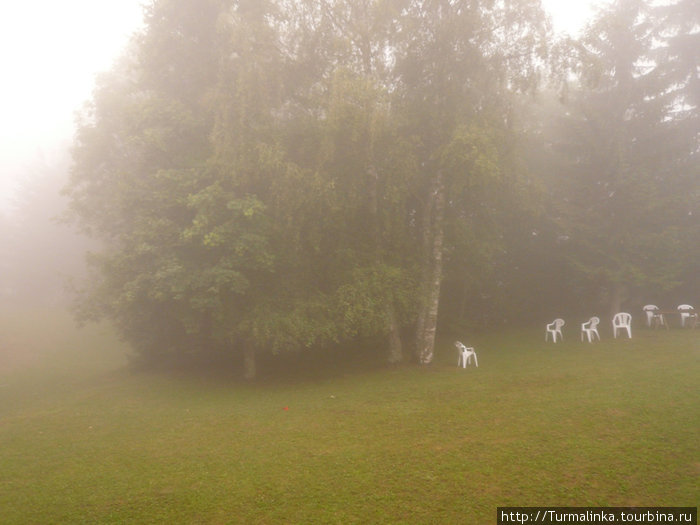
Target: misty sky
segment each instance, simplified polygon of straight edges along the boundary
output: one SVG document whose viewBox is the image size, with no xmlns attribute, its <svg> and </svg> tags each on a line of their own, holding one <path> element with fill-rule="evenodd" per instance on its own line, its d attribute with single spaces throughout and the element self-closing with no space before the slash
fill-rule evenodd
<svg viewBox="0 0 700 525">
<path fill-rule="evenodd" d="M 0 207 L 6 207 L 18 178 L 42 156 L 49 162 L 59 149 L 69 143 L 72 134 L 74 113 L 90 95 L 96 74 L 108 68 L 141 22 L 141 0 L 14 0 L 3 2 L 0 14 L 0 61 L 3 81 L 0 85 Z M 575 34 L 590 15 L 594 0 L 541 0 L 553 18 L 555 29 Z"/>
<path fill-rule="evenodd" d="M 3 68 L 0 89 L 0 206 L 6 205 L 14 181 L 42 154 L 50 160 L 56 149 L 69 141 L 72 134 L 74 112 L 90 95 L 96 73 L 107 69 L 141 21 L 141 0 L 9 0 L 2 2 L 0 14 L 0 63 Z"/>
</svg>

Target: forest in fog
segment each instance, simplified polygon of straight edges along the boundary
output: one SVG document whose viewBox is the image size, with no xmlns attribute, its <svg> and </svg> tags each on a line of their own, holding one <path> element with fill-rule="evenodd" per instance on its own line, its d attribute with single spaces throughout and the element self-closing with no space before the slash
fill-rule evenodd
<svg viewBox="0 0 700 525">
<path fill-rule="evenodd" d="M 624 308 L 636 315 L 644 304 L 700 303 L 700 115 L 700 7 L 697 0 L 616 0 L 601 9 L 577 39 L 554 36 L 538 0 L 154 0 L 145 9 L 145 24 L 110 70 L 99 77 L 91 99 L 79 116 L 74 141 L 64 159 L 37 164 L 12 213 L 0 214 L 0 300 L 4 305 L 70 301 L 79 321 L 108 319 L 143 360 L 154 363 L 190 356 L 224 356 L 243 363 L 247 377 L 255 376 L 256 356 L 354 346 L 376 348 L 387 362 L 432 362 L 437 336 L 542 324 L 562 315 L 605 316 Z M 64 277 L 73 275 L 67 300 Z"/>
</svg>

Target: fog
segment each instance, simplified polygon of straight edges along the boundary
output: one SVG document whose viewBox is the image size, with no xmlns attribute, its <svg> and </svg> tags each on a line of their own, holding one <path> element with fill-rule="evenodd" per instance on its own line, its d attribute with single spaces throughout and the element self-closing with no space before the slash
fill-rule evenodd
<svg viewBox="0 0 700 525">
<path fill-rule="evenodd" d="M 41 156 L 54 156 L 70 142 L 73 133 L 75 113 L 90 96 L 97 74 L 110 68 L 112 62 L 121 52 L 131 35 L 141 24 L 142 13 L 140 0 L 105 1 L 69 0 L 62 2 L 41 0 L 30 2 L 5 2 L 0 20 L 0 61 L 3 65 L 3 81 L 0 87 L 0 145 L 0 209 L 6 210 L 18 185 Z"/>
<path fill-rule="evenodd" d="M 3 523 L 373 523 L 488 523 L 517 497 L 521 505 L 603 502 L 631 520 L 652 504 L 688 517 L 697 509 L 676 507 L 697 500 L 699 330 L 690 311 L 682 318 L 678 304 L 700 305 L 699 18 L 695 2 L 614 1 L 595 11 L 589 2 L 542 1 L 554 17 L 554 32 L 537 0 L 230 0 L 45 0 L 7 5 L 0 24 L 5 83 L 0 98 L 0 518 Z M 135 38 L 129 40 L 141 1 L 151 9 Z M 614 318 L 633 319 L 617 333 Z"/>
<path fill-rule="evenodd" d="M 138 0 L 96 2 L 88 0 L 71 0 L 60 2 L 42 0 L 34 2 L 9 2 L 3 5 L 3 15 L 0 19 L 0 61 L 3 65 L 3 81 L 0 87 L 0 287 L 0 302 L 4 305 L 65 305 L 68 300 L 66 288 L 70 279 L 82 274 L 84 253 L 88 243 L 60 218 L 65 215 L 67 200 L 60 192 L 67 182 L 76 114 L 90 98 L 98 74 L 109 69 L 142 22 L 142 2 Z"/>
<path fill-rule="evenodd" d="M 0 25 L 0 61 L 3 65 L 3 82 L 0 86 L 0 145 L 0 210 L 7 211 L 20 180 L 39 155 L 52 155 L 72 136 L 76 111 L 89 99 L 97 74 L 108 69 L 142 22 L 142 0 L 105 1 L 69 0 L 59 3 L 48 0 L 30 2 L 10 2 L 5 5 Z M 555 29 L 576 34 L 590 15 L 592 2 L 584 1 L 566 4 L 557 0 L 546 0 L 542 3 L 552 16 Z"/>
<path fill-rule="evenodd" d="M 237 356 L 253 346 L 273 355 L 286 349 L 319 349 L 361 339 L 388 339 L 392 360 L 407 357 L 400 340 L 412 331 L 428 338 L 410 344 L 433 349 L 436 335 L 538 324 L 556 315 L 607 315 L 622 308 L 638 311 L 646 302 L 663 302 L 665 308 L 697 301 L 697 142 L 693 76 L 677 81 L 688 61 L 654 62 L 659 45 L 638 28 L 634 6 L 602 3 L 587 37 L 582 24 L 594 12 L 586 2 L 574 9 L 546 1 L 556 32 L 549 32 L 544 18 L 527 3 L 504 4 L 503 21 L 519 16 L 527 30 L 475 13 L 454 12 L 465 21 L 456 34 L 438 11 L 405 10 L 403 22 L 338 2 L 336 14 L 309 2 L 307 19 L 285 2 L 278 7 L 299 18 L 298 27 L 271 16 L 260 22 L 244 7 L 224 24 L 214 6 L 202 11 L 183 1 L 181 11 L 167 4 L 137 41 L 126 45 L 139 20 L 136 3 L 111 4 L 111 12 L 77 0 L 60 8 L 47 2 L 44 21 L 33 26 L 32 9 L 18 5 L 3 22 L 3 51 L 10 74 L 1 99 L 3 115 L 0 191 L 0 306 L 66 308 L 86 277 L 85 252 L 107 246 L 105 272 L 87 285 L 81 309 L 108 313 L 132 344 L 160 337 L 153 347 L 236 348 Z M 435 25 L 457 43 L 445 54 L 440 40 L 425 43 L 408 31 L 392 32 L 395 23 Z M 685 53 L 672 28 L 658 33 Z M 77 223 L 92 229 L 100 238 L 90 240 L 77 233 Z M 649 24 L 670 24 L 663 11 L 653 11 Z M 586 40 L 583 46 L 560 38 L 563 32 Z M 362 29 L 368 15 L 379 17 L 371 31 Z M 471 21 L 494 25 L 474 32 Z M 269 37 L 279 46 L 256 45 Z M 639 94 L 665 83 L 654 95 Z M 322 52 L 309 42 L 327 42 Z M 650 68 L 657 83 L 645 82 Z M 65 191 L 72 171 L 75 185 Z M 69 203 L 80 211 L 66 215 Z"/>
<path fill-rule="evenodd" d="M 12 2 L 5 6 L 0 25 L 0 60 L 3 64 L 3 82 L 0 88 L 0 145 L 0 267 L 2 271 L 0 282 L 0 296 L 4 302 L 65 302 L 65 281 L 77 270 L 82 273 L 82 265 L 78 263 L 85 241 L 58 219 L 64 214 L 67 201 L 59 192 L 67 181 L 70 162 L 70 148 L 76 115 L 89 99 L 98 74 L 109 69 L 142 22 L 142 0 L 125 0 L 110 2 L 96 2 L 89 0 L 71 0 L 59 3 L 44 0 L 36 2 Z M 556 0 L 545 0 L 543 4 L 553 18 L 555 29 L 576 34 L 591 13 L 588 1 L 567 5 Z"/>
<path fill-rule="evenodd" d="M 38 307 L 66 307 L 69 302 L 69 286 L 71 279 L 79 279 L 84 276 L 84 258 L 86 252 L 93 243 L 65 221 L 68 200 L 60 193 L 66 184 L 69 161 L 67 150 L 52 158 L 38 158 L 32 166 L 25 167 L 25 176 L 15 188 L 8 208 L 0 217 L 0 238 L 3 249 L 2 268 L 0 275 L 0 305 L 24 308 L 34 305 Z"/>
</svg>

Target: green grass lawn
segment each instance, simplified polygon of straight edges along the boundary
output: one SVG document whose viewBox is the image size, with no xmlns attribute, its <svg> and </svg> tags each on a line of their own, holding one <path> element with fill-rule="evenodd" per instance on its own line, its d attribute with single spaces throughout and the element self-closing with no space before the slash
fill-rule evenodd
<svg viewBox="0 0 700 525">
<path fill-rule="evenodd" d="M 66 316 L 47 313 L 30 316 L 0 311 L 0 523 L 496 523 L 496 506 L 697 506 L 700 492 L 700 330 L 649 331 L 636 328 L 634 340 L 607 340 L 591 345 L 572 341 L 544 344 L 544 331 L 480 336 L 465 341 L 476 346 L 480 368 L 457 369 L 457 350 L 446 344 L 439 347 L 437 363 L 430 367 L 356 371 L 308 380 L 266 381 L 250 386 L 223 379 L 131 372 L 125 366 L 124 349 L 105 326 L 73 330 Z"/>
</svg>

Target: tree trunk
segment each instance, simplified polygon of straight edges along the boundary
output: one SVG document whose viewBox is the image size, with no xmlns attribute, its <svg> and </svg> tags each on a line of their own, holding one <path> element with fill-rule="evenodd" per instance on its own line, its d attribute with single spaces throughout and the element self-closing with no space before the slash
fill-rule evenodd
<svg viewBox="0 0 700 525">
<path fill-rule="evenodd" d="M 620 312 L 622 307 L 622 303 L 627 299 L 627 294 L 626 287 L 622 283 L 616 282 L 611 284 L 610 297 L 609 299 L 610 303 L 610 317 L 612 318 L 615 314 Z"/>
<path fill-rule="evenodd" d="M 438 171 L 435 178 L 434 187 L 430 196 L 432 212 L 432 217 L 427 223 L 428 255 L 424 274 L 423 293 L 423 302 L 419 316 L 417 331 L 417 344 L 419 363 L 424 364 L 430 364 L 433 360 L 442 277 L 443 263 L 444 216 L 445 198 L 445 191 L 442 172 Z"/>
<path fill-rule="evenodd" d="M 400 334 L 400 327 L 396 318 L 396 314 L 394 308 L 390 306 L 389 317 L 389 353 L 388 360 L 389 364 L 397 364 L 403 360 L 403 352 Z"/>
<path fill-rule="evenodd" d="M 256 375 L 256 366 L 255 351 L 252 345 L 246 345 L 244 349 L 243 359 L 244 371 L 244 379 L 248 381 L 254 380 Z"/>
<path fill-rule="evenodd" d="M 379 216 L 379 192 L 378 188 L 379 178 L 379 174 L 374 164 L 370 163 L 366 170 L 369 176 L 370 198 L 370 211 L 372 215 L 372 226 L 373 230 L 372 235 L 375 248 L 377 263 L 382 264 L 381 235 L 381 228 Z M 399 325 L 394 306 L 390 305 L 388 308 L 388 316 L 389 320 L 388 329 L 388 364 L 396 364 L 403 361 L 403 351 Z M 370 150 L 368 156 L 373 156 Z"/>
</svg>

